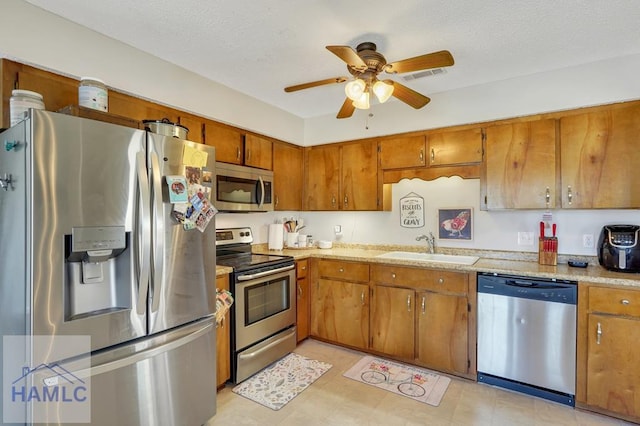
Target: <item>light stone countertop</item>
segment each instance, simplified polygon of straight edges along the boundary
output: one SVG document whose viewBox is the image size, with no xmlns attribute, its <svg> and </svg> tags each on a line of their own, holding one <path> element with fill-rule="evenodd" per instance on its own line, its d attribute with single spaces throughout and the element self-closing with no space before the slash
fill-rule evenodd
<svg viewBox="0 0 640 426">
<path fill-rule="evenodd" d="M 233 270 L 231 267 L 218 265 L 216 267 L 216 277 L 229 274 L 233 272 Z"/>
<path fill-rule="evenodd" d="M 317 258 L 387 264 L 469 272 L 484 272 L 506 274 L 533 277 L 562 279 L 594 283 L 636 287 L 640 288 L 640 274 L 615 272 L 609 271 L 599 265 L 596 257 L 576 256 L 559 256 L 559 262 L 557 266 L 540 265 L 537 261 L 537 253 L 509 252 L 504 252 L 481 250 L 462 250 L 438 248 L 438 252 L 450 254 L 471 255 L 480 256 L 479 260 L 472 265 L 465 265 L 448 263 L 380 258 L 375 257 L 390 251 L 411 251 L 415 252 L 424 251 L 424 247 L 408 246 L 382 246 L 334 243 L 334 247 L 330 249 L 286 249 L 277 251 L 269 250 L 266 244 L 259 244 L 252 247 L 253 253 L 266 254 L 277 254 L 293 256 L 297 260 L 308 258 Z M 572 259 L 588 261 L 589 265 L 586 269 L 567 266 L 567 259 Z"/>
</svg>

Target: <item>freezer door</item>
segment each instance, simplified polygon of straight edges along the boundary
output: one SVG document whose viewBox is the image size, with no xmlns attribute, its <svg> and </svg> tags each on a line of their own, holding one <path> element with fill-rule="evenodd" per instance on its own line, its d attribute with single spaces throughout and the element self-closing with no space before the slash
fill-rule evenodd
<svg viewBox="0 0 640 426">
<path fill-rule="evenodd" d="M 37 335 L 90 335 L 93 351 L 146 335 L 146 305 L 144 272 L 146 261 L 144 237 L 149 221 L 139 220 L 146 207 L 139 194 L 148 182 L 145 166 L 145 131 L 46 111 L 32 110 L 30 118 L 26 120 L 26 142 L 17 152 L 26 155 L 27 173 L 15 178 L 26 183 L 23 188 L 27 201 L 26 242 L 31 243 L 27 253 L 29 266 L 26 285 L 32 288 L 32 297 L 27 299 L 27 312 L 32 314 L 31 333 Z"/>
<path fill-rule="evenodd" d="M 64 369 L 70 372 L 69 376 L 82 381 L 87 389 L 85 402 L 90 404 L 90 424 L 95 426 L 130 425 L 203 425 L 216 413 L 216 376 L 215 325 L 212 319 L 207 319 L 162 334 L 141 339 L 132 344 L 92 355 L 90 369 L 76 369 L 73 365 L 82 365 L 82 359 L 60 364 Z M 69 403 L 64 401 L 54 401 L 40 408 L 40 418 L 46 415 L 52 424 L 66 424 L 64 420 L 56 417 L 60 411 L 55 405 Z"/>
<path fill-rule="evenodd" d="M 215 152 L 213 147 L 147 132 L 149 157 L 148 161 L 152 196 L 152 276 L 149 305 L 149 333 L 156 333 L 213 314 L 209 300 L 215 292 L 216 271 L 215 244 L 215 219 L 211 220 L 203 233 L 197 229 L 185 230 L 172 214 L 174 207 L 170 202 L 166 176 L 186 176 L 192 166 L 200 170 L 200 184 L 205 188 L 211 189 L 215 164 Z M 193 150 L 198 152 L 197 159 L 193 159 Z"/>
</svg>

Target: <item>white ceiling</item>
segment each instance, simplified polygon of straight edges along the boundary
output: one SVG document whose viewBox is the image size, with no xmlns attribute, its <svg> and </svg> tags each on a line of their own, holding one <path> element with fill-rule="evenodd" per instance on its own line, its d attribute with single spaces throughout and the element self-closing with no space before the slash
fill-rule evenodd
<svg viewBox="0 0 640 426">
<path fill-rule="evenodd" d="M 287 86 L 328 78 L 349 75 L 343 62 L 326 49 L 325 45 L 348 45 L 354 47 L 362 41 L 373 41 L 389 62 L 446 49 L 454 55 L 455 65 L 444 74 L 406 82 L 401 74 L 392 78 L 425 95 L 608 59 L 640 53 L 640 2 L 636 0 L 501 0 L 467 1 L 403 0 L 397 1 L 301 0 L 134 0 L 26 0 L 37 6 L 263 101 L 304 118 L 337 113 L 344 99 L 343 84 L 318 87 L 288 94 L 282 90 Z"/>
</svg>

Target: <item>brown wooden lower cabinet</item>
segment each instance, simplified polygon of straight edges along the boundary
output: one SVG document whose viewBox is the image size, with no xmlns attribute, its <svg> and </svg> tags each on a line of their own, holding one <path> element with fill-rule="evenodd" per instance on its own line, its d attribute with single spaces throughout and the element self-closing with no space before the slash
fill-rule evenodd
<svg viewBox="0 0 640 426">
<path fill-rule="evenodd" d="M 310 272 L 311 282 L 311 335 L 320 339 L 356 348 L 444 372 L 475 380 L 476 369 L 475 364 L 475 296 L 475 274 L 358 262 L 312 259 Z"/>
<path fill-rule="evenodd" d="M 578 327 L 577 380 L 576 401 L 578 406 L 640 423 L 640 351 L 637 344 L 640 340 L 640 290 L 607 286 L 591 285 L 580 283 L 578 301 Z"/>
<path fill-rule="evenodd" d="M 230 357 L 230 312 L 227 312 L 223 320 L 218 326 L 216 332 L 216 382 L 218 388 L 222 386 L 231 378 Z M 229 275 L 221 275 L 216 278 L 216 288 L 221 290 L 224 289 L 229 290 Z"/>
<path fill-rule="evenodd" d="M 308 260 L 296 260 L 296 275 L 297 297 L 296 311 L 297 315 L 296 327 L 297 337 L 297 343 L 305 339 L 309 336 L 309 281 L 307 273 L 308 269 Z"/>
</svg>

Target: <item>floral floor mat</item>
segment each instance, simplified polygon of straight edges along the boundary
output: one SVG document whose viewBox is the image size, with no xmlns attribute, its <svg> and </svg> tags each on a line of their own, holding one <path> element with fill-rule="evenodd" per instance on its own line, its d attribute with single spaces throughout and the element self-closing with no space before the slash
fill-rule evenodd
<svg viewBox="0 0 640 426">
<path fill-rule="evenodd" d="M 370 356 L 365 356 L 346 372 L 342 376 L 364 383 L 434 406 L 438 406 L 447 389 L 451 379 L 437 374 L 425 369 Z"/>
<path fill-rule="evenodd" d="M 233 388 L 233 392 L 274 410 L 279 410 L 331 368 L 331 364 L 307 358 L 295 353 L 290 354 L 241 383 Z"/>
</svg>

